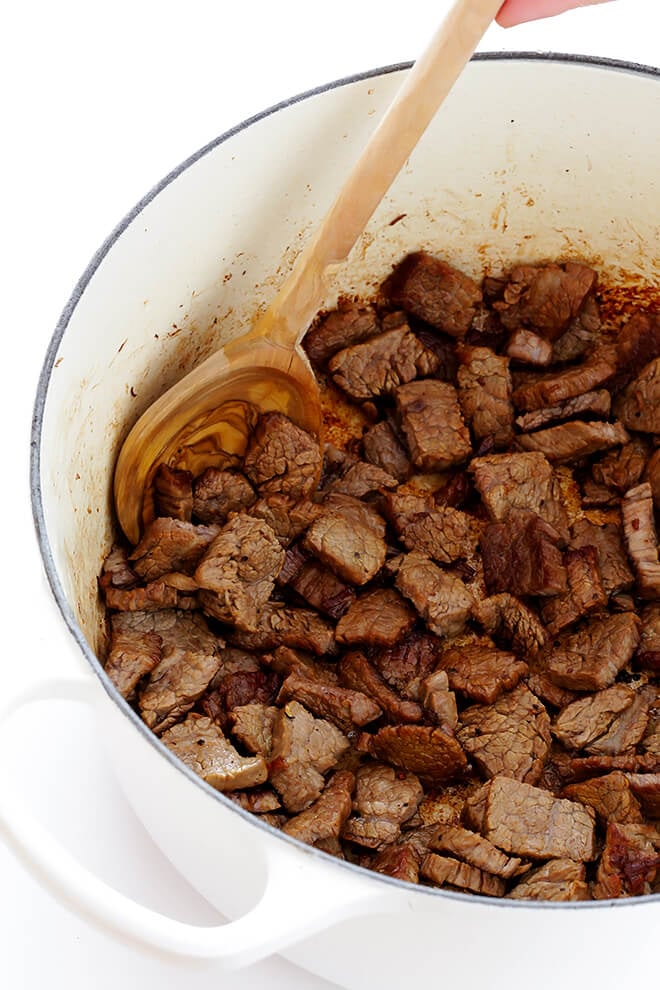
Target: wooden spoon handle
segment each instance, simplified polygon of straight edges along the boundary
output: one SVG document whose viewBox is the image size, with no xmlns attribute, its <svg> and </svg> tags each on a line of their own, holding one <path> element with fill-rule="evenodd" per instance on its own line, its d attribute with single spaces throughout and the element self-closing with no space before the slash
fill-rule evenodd
<svg viewBox="0 0 660 990">
<path fill-rule="evenodd" d="M 271 305 L 264 321 L 254 331 L 260 335 L 268 333 L 275 342 L 291 347 L 299 341 L 323 298 L 323 274 L 328 267 L 346 258 L 395 178 L 412 152 L 465 66 L 502 4 L 502 0 L 456 0 L 425 52 L 418 58 L 397 95 L 380 122 L 314 236 L 299 257 L 294 268 Z"/>
</svg>

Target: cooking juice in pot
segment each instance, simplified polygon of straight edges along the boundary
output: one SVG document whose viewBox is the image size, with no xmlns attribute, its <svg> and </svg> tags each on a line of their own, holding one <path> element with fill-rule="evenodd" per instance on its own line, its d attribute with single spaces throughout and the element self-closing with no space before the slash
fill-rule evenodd
<svg viewBox="0 0 660 990">
<path fill-rule="evenodd" d="M 152 491 L 157 513 L 135 547 L 117 544 L 106 559 L 100 581 L 109 619 L 106 673 L 166 746 L 213 786 L 278 830 L 367 868 L 415 883 L 501 897 L 571 901 L 660 893 L 660 566 L 655 518 L 660 499 L 660 317 L 657 287 L 608 289 L 598 283 L 607 276 L 578 261 L 525 266 L 476 282 L 443 260 L 419 251 L 402 259 L 369 303 L 346 300 L 316 319 L 302 343 L 322 384 L 325 431 L 322 445 L 277 411 L 258 416 L 243 458 L 193 474 L 172 464 L 160 465 Z"/>
</svg>

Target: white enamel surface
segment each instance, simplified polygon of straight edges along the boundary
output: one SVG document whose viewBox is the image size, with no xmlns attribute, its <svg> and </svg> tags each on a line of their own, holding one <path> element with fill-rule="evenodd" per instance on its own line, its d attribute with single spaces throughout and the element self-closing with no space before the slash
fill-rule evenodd
<svg viewBox="0 0 660 990">
<path fill-rule="evenodd" d="M 91 279 L 67 326 L 48 387 L 41 450 L 45 521 L 58 578 L 91 646 L 98 646 L 96 573 L 112 536 L 108 510 L 112 463 L 124 431 L 164 384 L 189 367 L 218 340 L 247 326 L 254 310 L 268 300 L 304 238 L 328 204 L 342 175 L 400 80 L 395 73 L 321 93 L 255 123 L 199 160 L 150 202 L 121 235 Z M 647 122 L 659 119 L 660 85 L 656 80 L 600 68 L 527 62 L 473 64 L 373 221 L 352 263 L 338 273 L 336 291 L 367 292 L 405 251 L 422 245 L 475 272 L 479 266 L 496 271 L 506 261 L 585 255 L 617 276 L 650 276 L 658 271 L 660 133 Z M 625 980 L 641 979 L 651 963 L 655 940 L 638 937 L 660 921 L 660 903 L 593 910 L 510 908 L 402 889 L 389 917 L 371 916 L 331 929 L 289 952 L 293 960 L 348 987 L 401 987 L 413 957 L 416 981 L 436 980 L 440 964 L 445 979 L 462 978 L 462 986 L 523 987 L 544 946 L 562 943 L 568 961 L 609 938 L 634 942 L 635 952 L 626 956 Z M 231 916 L 245 911 L 258 895 L 261 865 L 246 882 L 245 861 L 262 864 L 268 849 L 291 851 L 201 789 L 173 767 L 105 695 L 99 707 L 107 749 L 137 813 L 168 857 L 213 904 Z M 345 877 L 349 888 L 380 890 L 390 885 L 368 874 L 354 875 L 329 859 L 314 858 L 307 897 L 322 897 L 324 875 Z M 471 947 L 477 930 L 480 954 L 471 956 L 469 985 L 456 946 Z M 556 961 L 553 974 L 559 985 L 570 986 L 569 962 Z M 239 847 L 246 852 L 239 870 L 232 850 Z M 268 147 L 268 174 L 265 178 L 261 154 Z M 507 962 L 515 950 L 517 965 L 512 973 Z M 608 975 L 618 963 L 607 957 Z"/>
</svg>

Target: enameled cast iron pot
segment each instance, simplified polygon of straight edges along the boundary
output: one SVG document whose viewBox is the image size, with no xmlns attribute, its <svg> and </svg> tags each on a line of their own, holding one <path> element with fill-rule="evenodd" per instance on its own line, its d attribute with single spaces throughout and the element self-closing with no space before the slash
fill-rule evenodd
<svg viewBox="0 0 660 990">
<path fill-rule="evenodd" d="M 247 329 L 254 312 L 269 301 L 307 235 L 320 218 L 409 67 L 397 65 L 323 87 L 247 121 L 197 153 L 158 185 L 119 225 L 90 264 L 70 299 L 51 342 L 40 382 L 34 421 L 32 495 L 41 552 L 55 599 L 84 659 L 85 677 L 77 683 L 54 682 L 29 696 L 73 695 L 93 704 L 101 737 L 127 797 L 154 840 L 187 879 L 233 922 L 218 928 L 195 928 L 146 910 L 90 875 L 4 795 L 0 803 L 0 819 L 37 872 L 87 916 L 140 941 L 185 956 L 215 957 L 227 966 L 243 965 L 275 951 L 345 987 L 382 990 L 439 981 L 464 987 L 559 987 L 632 985 L 657 975 L 660 897 L 566 905 L 509 902 L 414 887 L 335 860 L 267 827 L 206 785 L 168 752 L 120 697 L 98 663 L 103 621 L 95 580 L 113 537 L 111 482 L 117 447 L 141 411 L 220 342 Z M 326 301 L 331 306 L 338 292 L 368 294 L 406 251 L 425 247 L 476 276 L 517 262 L 580 256 L 617 280 L 656 279 L 660 273 L 660 71 L 639 66 L 564 56 L 506 55 L 475 58 L 381 207 Z M 603 948 L 613 943 L 627 949 L 612 953 Z"/>
</svg>

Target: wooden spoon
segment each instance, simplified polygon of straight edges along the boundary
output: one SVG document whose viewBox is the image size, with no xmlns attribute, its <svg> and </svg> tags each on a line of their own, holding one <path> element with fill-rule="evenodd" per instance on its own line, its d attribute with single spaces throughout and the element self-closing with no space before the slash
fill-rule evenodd
<svg viewBox="0 0 660 990">
<path fill-rule="evenodd" d="M 416 62 L 365 148 L 315 235 L 302 252 L 273 302 L 248 333 L 225 345 L 172 387 L 144 412 L 125 440 L 116 465 L 114 483 L 115 505 L 120 524 L 131 543 L 138 542 L 142 528 L 154 517 L 153 477 L 161 462 L 199 474 L 207 466 L 230 463 L 243 453 L 259 412 L 279 409 L 308 432 L 320 437 L 321 425 L 320 398 L 315 376 L 299 344 L 309 324 L 323 302 L 327 269 L 345 259 L 461 72 L 501 6 L 502 0 L 456 0 L 428 47 Z"/>
</svg>

